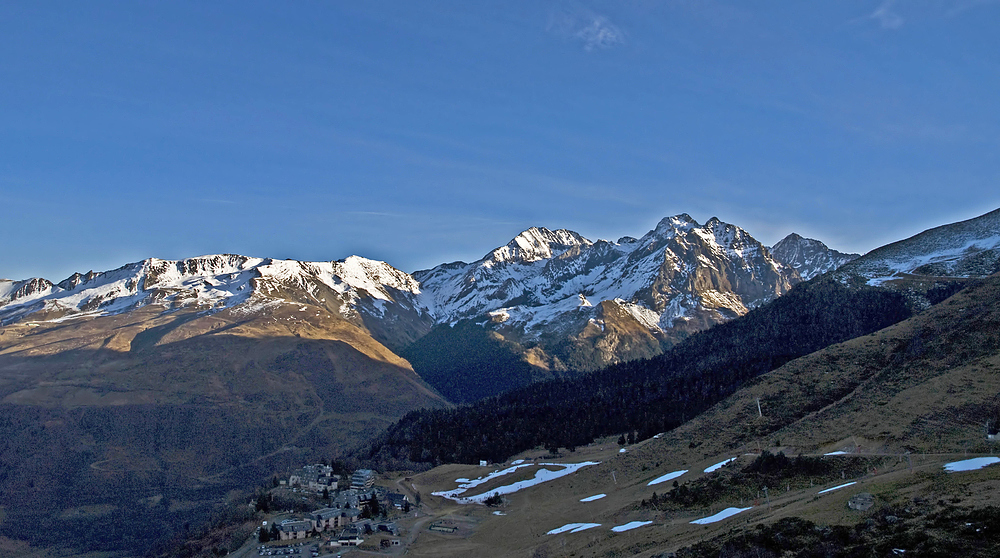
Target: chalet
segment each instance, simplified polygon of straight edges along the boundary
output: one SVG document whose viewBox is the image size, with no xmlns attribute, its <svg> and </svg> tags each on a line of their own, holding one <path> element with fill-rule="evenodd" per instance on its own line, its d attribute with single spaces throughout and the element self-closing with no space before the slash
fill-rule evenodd
<svg viewBox="0 0 1000 558">
<path fill-rule="evenodd" d="M 339 491 L 332 500 L 331 507 L 342 508 L 356 508 L 360 507 L 360 502 L 356 491 L 352 490 Z"/>
<path fill-rule="evenodd" d="M 366 490 L 355 491 L 359 504 L 362 505 L 372 499 L 383 500 L 386 490 L 381 487 L 373 487 L 373 488 Z"/>
</svg>

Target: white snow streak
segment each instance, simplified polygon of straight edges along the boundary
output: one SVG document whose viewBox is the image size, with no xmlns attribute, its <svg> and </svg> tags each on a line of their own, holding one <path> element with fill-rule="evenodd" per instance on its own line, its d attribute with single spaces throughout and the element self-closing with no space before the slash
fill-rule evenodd
<svg viewBox="0 0 1000 558">
<path fill-rule="evenodd" d="M 715 464 L 705 469 L 704 468 L 704 473 L 710 473 L 715 471 L 721 468 L 731 462 L 736 460 L 738 457 L 733 457 L 728 459 L 721 462 Z"/>
<path fill-rule="evenodd" d="M 434 492 L 433 495 L 441 496 L 463 504 L 474 503 L 480 503 L 495 494 L 505 495 L 517 492 L 523 489 L 566 476 L 584 467 L 600 463 L 591 461 L 573 464 L 545 463 L 539 464 L 543 466 L 562 467 L 562 469 L 555 471 L 543 468 L 536 471 L 534 478 L 521 481 L 489 490 L 484 493 L 473 496 L 463 497 L 458 496 L 468 490 L 496 478 L 510 473 L 519 468 L 533 465 L 519 465 L 500 471 L 496 471 L 487 476 L 462 485 L 458 488 L 450 491 Z"/>
<path fill-rule="evenodd" d="M 830 492 L 854 485 L 858 481 L 853 481 L 848 483 L 847 483 L 836 486 L 819 491 L 818 494 L 822 494 Z"/>
<path fill-rule="evenodd" d="M 561 527 L 548 531 L 546 534 L 552 535 L 566 532 L 575 533 L 588 529 L 601 526 L 601 524 L 595 523 L 570 523 Z"/>
<path fill-rule="evenodd" d="M 623 532 L 647 525 L 651 524 L 653 521 L 632 521 L 632 522 L 622 525 L 614 527 L 610 530 L 617 533 Z"/>
<path fill-rule="evenodd" d="M 688 472 L 688 470 L 679 470 L 667 474 L 657 478 L 649 482 L 646 486 L 651 486 L 665 482 L 679 477 Z"/>
<path fill-rule="evenodd" d="M 1000 457 L 979 457 L 945 464 L 944 469 L 948 472 L 960 472 L 977 470 L 1000 462 Z"/>
<path fill-rule="evenodd" d="M 740 508 L 730 507 L 714 515 L 704 518 L 689 522 L 692 524 L 709 524 L 721 521 L 736 514 L 752 509 L 752 507 Z"/>
</svg>

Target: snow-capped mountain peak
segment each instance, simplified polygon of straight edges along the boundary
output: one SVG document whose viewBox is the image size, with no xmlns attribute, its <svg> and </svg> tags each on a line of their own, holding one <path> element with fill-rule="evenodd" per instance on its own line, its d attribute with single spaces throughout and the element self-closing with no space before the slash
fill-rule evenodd
<svg viewBox="0 0 1000 558">
<path fill-rule="evenodd" d="M 664 218 L 640 239 L 624 236 L 619 242 L 591 241 L 571 231 L 531 228 L 478 262 L 447 264 L 414 274 L 423 287 L 421 301 L 440 324 L 485 316 L 521 341 L 537 342 L 542 336 L 576 336 L 589 324 L 606 324 L 608 311 L 614 316 L 613 320 L 631 319 L 646 336 L 662 336 L 679 325 L 696 330 L 743 313 L 785 292 L 798 278 L 794 271 L 771 259 L 765 248 L 742 229 L 713 218 L 703 227 L 687 214 Z M 596 365 L 616 359 L 605 354 Z"/>
<path fill-rule="evenodd" d="M 663 218 L 652 231 L 645 236 L 670 237 L 675 236 L 677 233 L 689 231 L 700 226 L 691 216 L 686 213 L 682 213 L 677 215 Z"/>
<path fill-rule="evenodd" d="M 45 311 L 45 319 L 62 320 L 87 316 L 110 315 L 149 305 L 159 305 L 166 310 L 189 306 L 210 312 L 237 306 L 255 296 L 282 301 L 290 290 L 314 299 L 321 288 L 328 288 L 341 299 L 340 309 L 347 317 L 358 315 L 354 305 L 367 298 L 398 303 L 414 311 L 419 285 L 413 277 L 385 263 L 354 256 L 342 261 L 326 262 L 305 262 L 259 258 L 230 254 L 221 254 L 174 260 L 151 258 L 102 273 L 75 274 L 56 285 L 43 279 L 0 282 L 0 319 L 5 323 L 18 320 L 27 315 Z"/>
<path fill-rule="evenodd" d="M 563 229 L 552 231 L 542 227 L 532 227 L 519 234 L 504 246 L 494 250 L 488 255 L 488 260 L 494 262 L 518 262 L 529 263 L 558 256 L 574 247 L 589 246 L 593 243 L 575 232 Z"/>
<path fill-rule="evenodd" d="M 420 291 L 420 284 L 411 275 L 397 269 L 385 262 L 372 260 L 358 256 L 350 256 L 344 260 L 332 262 L 332 272 L 347 284 L 357 289 L 361 289 L 382 300 L 393 300 L 391 290 L 418 295 Z"/>
<path fill-rule="evenodd" d="M 424 334 L 433 325 L 469 320 L 494 328 L 514 342 L 567 347 L 590 343 L 588 360 L 572 364 L 577 367 L 597 367 L 620 359 L 654 355 L 665 345 L 692 332 L 743 314 L 786 292 L 800 278 L 796 271 L 773 258 L 768 250 L 743 229 L 714 217 L 702 226 L 687 213 L 664 218 L 639 239 L 627 235 L 616 241 L 592 241 L 571 230 L 530 227 L 474 263 L 455 262 L 408 274 L 382 262 L 356 256 L 337 261 L 309 262 L 220 254 L 173 261 L 152 258 L 103 273 L 75 274 L 56 285 L 42 279 L 18 282 L 0 281 L 0 320 L 6 323 L 37 313 L 37 320 L 61 320 L 118 313 L 150 305 L 169 311 L 185 308 L 208 313 L 238 307 L 245 314 L 276 305 L 313 305 L 319 313 L 337 314 L 391 345 L 402 346 Z"/>
<path fill-rule="evenodd" d="M 805 238 L 793 232 L 777 243 L 770 249 L 773 256 L 779 261 L 796 269 L 804 280 L 832 271 L 844 264 L 858 258 L 859 254 L 844 253 L 831 249 L 821 241 Z"/>
</svg>

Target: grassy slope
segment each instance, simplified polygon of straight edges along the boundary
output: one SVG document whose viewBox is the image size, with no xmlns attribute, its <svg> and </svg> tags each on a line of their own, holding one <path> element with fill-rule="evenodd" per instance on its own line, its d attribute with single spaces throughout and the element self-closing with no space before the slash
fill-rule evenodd
<svg viewBox="0 0 1000 558">
<path fill-rule="evenodd" d="M 800 284 L 781 298 L 742 317 L 693 336 L 661 356 L 649 360 L 623 363 L 567 381 L 541 382 L 448 412 L 419 412 L 405 417 L 372 443 L 365 455 L 384 468 L 408 467 L 410 462 L 437 463 L 500 460 L 540 444 L 568 447 L 586 444 L 598 437 L 635 430 L 640 440 L 674 427 L 711 406 L 756 377 L 798 357 L 826 346 L 885 327 L 910 315 L 901 295 L 872 287 L 849 289 L 832 281 L 818 280 Z"/>
<path fill-rule="evenodd" d="M 599 459 L 602 464 L 510 497 L 506 517 L 493 516 L 479 507 L 457 506 L 431 497 L 432 512 L 472 517 L 478 527 L 459 542 L 421 534 L 410 554 L 418 556 L 457 556 L 469 551 L 484 556 L 653 556 L 709 538 L 789 517 L 802 517 L 821 524 L 852 525 L 872 519 L 877 527 L 892 512 L 917 531 L 943 514 L 967 518 L 964 508 L 981 508 L 1000 497 L 1000 467 L 952 475 L 944 473 L 940 464 L 980 452 L 997 451 L 984 440 L 985 421 L 996 417 L 1000 387 L 1000 277 L 991 277 L 925 312 L 889 328 L 795 360 L 766 375 L 678 429 L 630 448 L 624 455 L 609 444 L 589 446 L 564 457 L 568 460 Z M 700 470 L 720 460 L 772 448 L 779 439 L 784 452 L 817 454 L 846 449 L 871 459 L 871 469 L 857 478 L 858 485 L 820 496 L 817 490 L 840 482 L 773 492 L 771 510 L 762 505 L 733 519 L 708 526 L 690 526 L 689 521 L 742 502 L 725 498 L 696 509 L 660 511 L 636 505 L 658 488 L 661 495 L 670 485 L 646 486 L 655 477 L 681 468 L 693 471 L 677 480 L 686 484 L 704 476 Z M 423 493 L 454 487 L 454 478 L 481 476 L 482 468 L 452 468 L 444 476 L 433 470 L 413 480 Z M 876 507 L 868 513 L 849 511 L 845 502 L 861 490 L 876 494 Z M 545 531 L 576 521 L 602 523 L 602 528 L 555 536 Z M 615 535 L 607 528 L 634 520 L 652 520 L 654 525 Z M 578 499 L 604 492 L 609 497 L 585 504 Z M 758 417 L 757 398 L 765 416 Z M 740 457 L 740 467 L 753 457 Z"/>
<path fill-rule="evenodd" d="M 51 325 L 6 327 L 0 337 L 0 499 L 4 511 L 0 534 L 47 545 L 72 541 L 77 545 L 139 550 L 185 523 L 197 524 L 228 487 L 254 485 L 276 468 L 317 458 L 327 459 L 381 429 L 412 408 L 447 405 L 403 361 L 360 328 L 320 309 L 284 305 L 259 314 L 245 315 L 228 311 L 208 316 L 182 311 L 170 315 L 144 310 L 125 315 Z M 81 517 L 65 511 L 83 506 L 100 512 Z"/>
</svg>

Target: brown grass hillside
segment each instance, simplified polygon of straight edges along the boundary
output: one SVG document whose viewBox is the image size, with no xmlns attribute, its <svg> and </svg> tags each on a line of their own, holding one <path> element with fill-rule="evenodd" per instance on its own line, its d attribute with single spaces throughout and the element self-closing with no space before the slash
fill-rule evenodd
<svg viewBox="0 0 1000 558">
<path fill-rule="evenodd" d="M 426 495 L 433 491 L 455 488 L 455 477 L 475 478 L 494 469 L 452 466 L 443 474 L 434 470 L 414 478 L 412 484 L 424 494 L 432 517 L 466 518 L 474 527 L 457 541 L 419 531 L 412 556 L 659 556 L 719 535 L 735 536 L 758 525 L 771 525 L 780 519 L 801 517 L 822 525 L 885 525 L 886 515 L 918 534 L 944 514 L 959 518 L 1000 498 L 1000 465 L 966 473 L 945 474 L 942 464 L 1000 450 L 985 438 L 987 421 L 995 425 L 1000 406 L 1000 277 L 992 276 L 960 292 L 950 299 L 890 328 L 802 357 L 764 376 L 682 427 L 619 452 L 611 440 L 562 455 L 561 461 L 598 460 L 601 464 L 509 496 L 502 517 L 481 506 L 461 505 Z M 829 466 L 826 474 L 792 477 L 770 487 L 767 497 L 742 471 L 763 451 L 811 455 Z M 692 506 L 641 506 L 655 491 L 662 498 L 673 489 L 671 482 L 649 487 L 647 483 L 663 474 L 682 469 L 690 471 L 677 479 L 680 484 L 713 495 Z M 693 525 L 689 522 L 729 507 L 750 507 L 754 509 L 711 525 Z M 849 511 L 846 501 L 862 491 L 874 494 L 875 506 L 868 512 Z M 598 523 L 602 526 L 575 533 L 545 534 L 550 530 L 571 522 Z M 609 528 L 632 521 L 652 521 L 649 525 L 619 534 Z M 710 465 L 735 456 L 737 462 L 710 475 L 701 472 Z M 857 484 L 820 495 L 820 490 L 849 482 Z M 580 499 L 600 493 L 608 496 L 585 504 Z M 839 449 L 848 455 L 823 457 Z M 529 452 L 520 458 L 540 457 Z"/>
<path fill-rule="evenodd" d="M 28 323 L 4 327 L 0 336 L 0 465 L 0 505 L 4 511 L 0 533 L 10 539 L 81 548 L 127 548 L 133 554 L 189 525 L 197 525 L 229 488 L 252 488 L 289 465 L 334 457 L 350 444 L 362 441 L 413 409 L 448 405 L 407 364 L 360 327 L 316 306 L 281 304 L 249 313 L 240 307 L 210 315 L 187 310 L 163 313 L 146 308 L 128 314 L 59 323 Z M 90 518 L 67 512 L 99 505 L 103 513 Z M 163 504 L 151 507 L 144 504 L 152 498 Z"/>
</svg>

